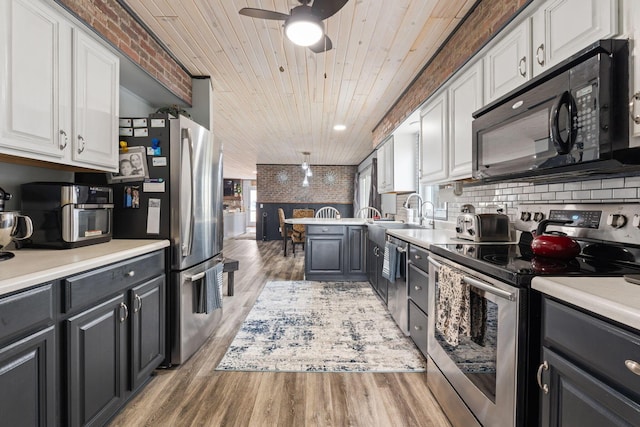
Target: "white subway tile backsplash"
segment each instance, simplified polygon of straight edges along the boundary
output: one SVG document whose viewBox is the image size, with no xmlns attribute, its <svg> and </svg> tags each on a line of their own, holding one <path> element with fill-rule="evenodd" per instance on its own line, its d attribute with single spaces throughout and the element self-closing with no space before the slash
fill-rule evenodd
<svg viewBox="0 0 640 427">
<path fill-rule="evenodd" d="M 541 193 L 548 192 L 549 190 L 548 185 L 546 184 L 542 185 L 535 185 L 533 190 L 534 190 L 535 193 Z"/>
<path fill-rule="evenodd" d="M 573 191 L 572 194 L 572 199 L 576 200 L 580 200 L 587 199 L 590 197 L 590 191 L 586 190 L 582 190 L 584 191 Z"/>
<path fill-rule="evenodd" d="M 614 189 L 613 190 L 613 197 L 616 198 L 620 198 L 627 199 L 636 198 L 639 191 L 635 188 L 616 188 Z"/>
<path fill-rule="evenodd" d="M 556 195 L 556 199 L 571 200 L 572 198 L 572 192 L 570 191 L 558 191 L 560 192 L 556 192 L 555 197 Z"/>
<path fill-rule="evenodd" d="M 573 182 L 569 183 L 565 183 L 564 186 L 564 190 L 566 191 L 570 191 L 581 190 L 582 188 L 582 183 L 580 182 Z"/>
<path fill-rule="evenodd" d="M 640 187 L 640 176 L 635 176 L 631 177 L 626 177 L 625 180 L 625 187 L 629 188 L 632 187 Z"/>
<path fill-rule="evenodd" d="M 624 186 L 624 178 L 616 178 L 612 179 L 608 179 L 602 180 L 602 187 L 600 187 L 604 189 L 607 188 L 623 188 Z"/>
<path fill-rule="evenodd" d="M 564 184 L 560 183 L 561 184 L 549 184 L 548 187 L 548 191 L 558 192 L 559 191 L 563 191 L 564 189 Z"/>
<path fill-rule="evenodd" d="M 590 198 L 593 199 L 611 199 L 613 195 L 613 191 L 611 189 L 607 189 L 605 190 L 593 190 L 592 189 Z"/>
<path fill-rule="evenodd" d="M 582 184 L 582 189 L 585 190 L 591 190 L 603 188 L 601 186 L 601 181 L 599 180 L 591 180 L 589 181 L 583 181 Z"/>
</svg>

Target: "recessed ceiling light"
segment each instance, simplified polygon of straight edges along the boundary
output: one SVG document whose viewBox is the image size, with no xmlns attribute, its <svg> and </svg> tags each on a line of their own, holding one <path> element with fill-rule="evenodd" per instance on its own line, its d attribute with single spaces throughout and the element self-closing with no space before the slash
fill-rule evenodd
<svg viewBox="0 0 640 427">
<path fill-rule="evenodd" d="M 334 126 L 333 129 L 337 131 L 342 131 L 346 130 L 346 125 L 340 124 L 338 124 Z"/>
</svg>

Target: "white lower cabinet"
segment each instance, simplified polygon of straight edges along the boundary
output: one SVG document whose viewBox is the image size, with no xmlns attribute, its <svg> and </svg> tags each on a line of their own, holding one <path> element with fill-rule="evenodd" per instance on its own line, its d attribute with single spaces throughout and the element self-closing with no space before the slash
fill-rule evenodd
<svg viewBox="0 0 640 427">
<path fill-rule="evenodd" d="M 104 171 L 117 171 L 118 140 L 117 129 L 119 82 L 119 61 L 117 56 L 56 9 L 41 0 L 6 0 L 0 6 L 0 116 L 0 153 L 15 156 Z"/>
</svg>

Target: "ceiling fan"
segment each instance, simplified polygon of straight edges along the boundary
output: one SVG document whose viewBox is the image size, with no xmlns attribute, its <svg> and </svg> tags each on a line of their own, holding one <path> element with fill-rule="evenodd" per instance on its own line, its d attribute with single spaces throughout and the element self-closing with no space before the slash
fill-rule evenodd
<svg viewBox="0 0 640 427">
<path fill-rule="evenodd" d="M 297 0 L 302 4 L 290 10 L 290 14 L 267 10 L 254 8 L 242 8 L 239 12 L 239 14 L 255 18 L 275 20 L 284 20 L 285 35 L 294 43 L 301 46 L 306 46 L 315 53 L 320 53 L 332 49 L 332 42 L 324 32 L 323 20 L 328 18 L 336 13 L 346 4 L 348 0 L 314 0 L 309 7 L 310 0 Z"/>
</svg>

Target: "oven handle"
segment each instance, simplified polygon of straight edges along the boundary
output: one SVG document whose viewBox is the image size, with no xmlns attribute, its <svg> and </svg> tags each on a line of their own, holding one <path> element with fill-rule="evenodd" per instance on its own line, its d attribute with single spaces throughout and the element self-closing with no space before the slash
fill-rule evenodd
<svg viewBox="0 0 640 427">
<path fill-rule="evenodd" d="M 507 299 L 510 301 L 515 301 L 516 298 L 514 293 L 511 293 L 495 287 L 487 283 L 480 281 L 476 279 L 464 276 L 463 281 L 468 284 L 500 297 Z"/>
<path fill-rule="evenodd" d="M 442 264 L 434 260 L 430 257 L 428 257 L 428 262 L 435 266 L 436 268 L 440 268 L 442 265 Z"/>
</svg>

